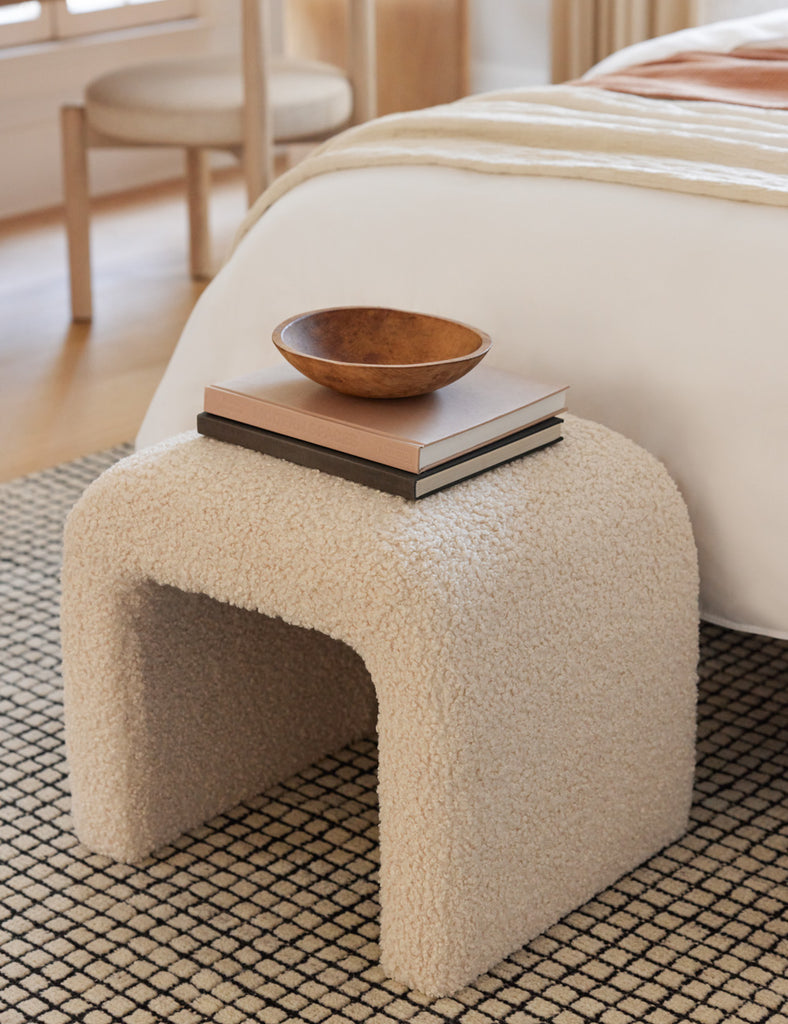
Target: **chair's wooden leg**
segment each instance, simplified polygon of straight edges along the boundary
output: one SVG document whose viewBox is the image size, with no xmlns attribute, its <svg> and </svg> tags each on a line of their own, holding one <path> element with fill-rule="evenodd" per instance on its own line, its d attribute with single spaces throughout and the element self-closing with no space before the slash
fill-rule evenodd
<svg viewBox="0 0 788 1024">
<path fill-rule="evenodd" d="M 352 120 L 354 125 L 375 118 L 377 107 L 376 13 L 374 0 L 351 0 L 350 13 L 349 56 L 348 64 L 353 88 L 354 104 Z M 464 32 L 465 16 L 463 15 L 461 26 Z M 461 10 L 464 11 L 465 5 L 461 4 Z"/>
<path fill-rule="evenodd" d="M 77 106 L 63 106 L 61 110 L 61 124 L 63 167 L 63 182 L 69 268 L 72 320 L 77 321 L 88 321 L 92 319 L 91 263 L 90 250 L 89 195 L 87 156 L 87 128 L 84 108 Z"/>
<path fill-rule="evenodd" d="M 208 151 L 190 146 L 186 151 L 187 185 L 187 196 L 189 216 L 190 258 L 190 272 L 194 279 L 209 279 L 212 275 L 211 250 L 209 220 L 210 167 Z"/>
<path fill-rule="evenodd" d="M 257 0 L 244 0 L 242 7 L 242 67 L 244 86 L 243 131 L 243 152 L 242 161 L 247 192 L 247 199 L 250 207 L 274 178 L 273 160 L 273 130 L 269 107 L 268 76 L 272 11 L 270 3 Z"/>
</svg>

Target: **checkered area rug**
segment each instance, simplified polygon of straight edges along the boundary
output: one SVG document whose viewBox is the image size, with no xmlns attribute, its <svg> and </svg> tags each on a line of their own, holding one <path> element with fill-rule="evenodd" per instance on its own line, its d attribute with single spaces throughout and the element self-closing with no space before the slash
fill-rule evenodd
<svg viewBox="0 0 788 1024">
<path fill-rule="evenodd" d="M 788 643 L 703 626 L 697 780 L 690 832 L 685 836 L 454 996 L 433 1001 L 386 979 L 377 964 L 376 748 L 373 742 L 358 743 L 178 840 L 138 866 L 121 865 L 87 851 L 72 835 L 63 742 L 58 630 L 58 577 L 63 516 L 87 483 L 127 449 L 118 449 L 0 486 L 2 576 L 0 589 L 0 1024 L 111 1024 L 286 1022 L 456 1024 L 565 1024 L 788 1023 Z"/>
</svg>

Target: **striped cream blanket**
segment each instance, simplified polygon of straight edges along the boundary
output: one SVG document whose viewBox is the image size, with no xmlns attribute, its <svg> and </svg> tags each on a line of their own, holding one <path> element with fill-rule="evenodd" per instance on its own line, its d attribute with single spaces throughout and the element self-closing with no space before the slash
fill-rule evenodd
<svg viewBox="0 0 788 1024">
<path fill-rule="evenodd" d="M 337 135 L 273 183 L 250 210 L 239 231 L 237 242 L 272 204 L 296 185 L 317 175 L 349 169 L 401 165 L 430 165 L 465 169 L 490 174 L 523 175 L 590 179 L 778 206 L 788 206 L 788 111 L 715 103 L 648 98 L 592 88 L 584 84 L 564 84 L 479 94 L 442 106 L 378 118 Z"/>
</svg>

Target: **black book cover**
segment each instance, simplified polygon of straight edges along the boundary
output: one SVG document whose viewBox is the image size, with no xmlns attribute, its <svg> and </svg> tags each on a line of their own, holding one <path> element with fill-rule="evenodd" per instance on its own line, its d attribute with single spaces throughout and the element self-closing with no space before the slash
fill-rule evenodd
<svg viewBox="0 0 788 1024">
<path fill-rule="evenodd" d="M 205 412 L 197 415 L 197 431 L 205 436 L 244 447 L 310 468 L 318 469 L 333 475 L 411 500 L 416 500 L 438 490 L 561 440 L 562 419 L 551 417 L 419 473 L 413 473 Z"/>
</svg>

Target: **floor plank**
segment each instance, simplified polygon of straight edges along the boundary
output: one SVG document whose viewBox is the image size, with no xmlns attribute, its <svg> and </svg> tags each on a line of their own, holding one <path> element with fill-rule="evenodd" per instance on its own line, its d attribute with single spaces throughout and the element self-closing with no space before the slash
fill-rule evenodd
<svg viewBox="0 0 788 1024">
<path fill-rule="evenodd" d="M 60 211 L 51 211 L 0 223 L 0 438 L 0 480 L 6 480 L 133 439 L 184 324 L 205 284 L 192 282 L 188 273 L 187 214 L 180 183 L 172 183 L 133 194 L 95 201 L 92 221 L 94 318 L 91 324 L 70 323 L 65 236 Z M 217 266 L 229 248 L 245 209 L 244 190 L 239 176 L 225 173 L 215 184 L 210 208 L 215 262 Z"/>
</svg>

